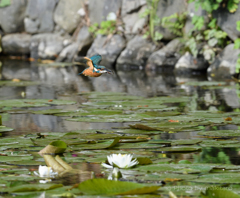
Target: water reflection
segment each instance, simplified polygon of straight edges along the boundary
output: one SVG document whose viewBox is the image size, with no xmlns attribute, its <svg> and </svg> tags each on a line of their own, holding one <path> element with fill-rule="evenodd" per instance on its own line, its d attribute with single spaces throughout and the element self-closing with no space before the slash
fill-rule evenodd
<svg viewBox="0 0 240 198">
<path fill-rule="evenodd" d="M 67 99 L 77 101 L 78 105 L 59 107 L 57 108 L 66 108 L 76 110 L 82 102 L 87 101 L 84 96 L 79 95 L 79 93 L 92 91 L 107 92 L 105 91 L 116 92 L 124 92 L 129 94 L 147 97 L 158 96 L 191 96 L 191 102 L 184 106 L 184 110 L 198 110 L 231 111 L 240 107 L 239 99 L 238 86 L 236 85 L 226 88 L 222 89 L 214 89 L 202 88 L 195 86 L 191 86 L 184 84 L 188 82 L 208 80 L 206 75 L 189 76 L 177 75 L 169 71 L 164 73 L 157 74 L 156 72 L 150 72 L 146 73 L 142 70 L 128 71 L 118 71 L 113 75 L 103 75 L 98 78 L 92 78 L 76 75 L 83 69 L 76 66 L 56 66 L 52 67 L 46 66 L 41 66 L 35 63 L 25 62 L 17 60 L 8 60 L 4 59 L 1 71 L 1 80 L 9 80 L 16 79 L 32 81 L 37 81 L 40 83 L 36 85 L 18 87 L 12 86 L 0 86 L 0 100 L 25 98 L 30 99 Z M 8 135 L 18 135 L 35 132 L 64 132 L 87 129 L 110 129 L 113 127 L 123 127 L 128 126 L 128 123 L 100 123 L 72 122 L 65 120 L 65 118 L 48 115 L 38 115 L 30 113 L 22 114 L 8 114 L 3 116 L 4 124 L 15 129 L 13 132 L 8 133 Z M 171 134 L 164 133 L 155 138 L 159 139 L 192 139 L 199 138 L 196 131 Z M 194 159 L 193 154 L 184 154 L 186 157 L 176 154 L 167 154 L 170 158 L 182 159 L 189 158 Z M 225 125 L 218 129 L 238 129 L 237 125 Z M 237 156 L 236 150 L 228 150 Z M 230 156 L 230 161 L 239 164 L 239 161 L 233 161 Z M 214 150 L 217 152 L 225 152 L 225 150 Z M 228 152 L 227 155 L 233 155 Z"/>
</svg>

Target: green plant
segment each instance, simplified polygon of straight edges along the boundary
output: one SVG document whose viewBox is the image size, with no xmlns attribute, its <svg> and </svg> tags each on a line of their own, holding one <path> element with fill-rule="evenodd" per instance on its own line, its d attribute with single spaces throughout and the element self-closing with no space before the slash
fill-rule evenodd
<svg viewBox="0 0 240 198">
<path fill-rule="evenodd" d="M 149 24 L 148 29 L 144 34 L 144 38 L 148 38 L 149 37 L 155 42 L 162 39 L 163 37 L 163 35 L 155 30 L 156 26 L 159 26 L 160 19 L 159 18 L 156 13 L 157 13 L 157 7 L 159 0 L 147 0 L 147 9 L 142 13 L 141 13 L 140 17 L 149 17 Z"/>
<path fill-rule="evenodd" d="M 99 34 L 104 35 L 114 34 L 117 33 L 117 29 L 116 22 L 115 20 L 110 20 L 106 21 L 102 21 L 100 25 L 100 26 L 96 23 L 92 24 L 89 28 L 89 32 L 93 33 L 94 35 L 95 36 Z"/>
<path fill-rule="evenodd" d="M 238 73 L 240 73 L 240 54 L 238 54 L 238 60 L 237 58 L 236 68 L 235 72 Z M 234 44 L 234 49 L 240 49 L 240 38 L 236 38 L 238 39 L 235 39 Z M 236 24 L 236 28 L 239 32 L 240 30 L 240 21 L 237 21 Z"/>
<path fill-rule="evenodd" d="M 223 47 L 226 45 L 227 41 L 227 33 L 223 31 L 217 26 L 216 19 L 212 19 L 209 24 L 205 27 L 205 31 L 203 28 L 204 24 L 205 24 L 204 17 L 200 16 L 194 16 L 192 19 L 192 23 L 194 26 L 192 30 L 190 32 L 187 38 L 185 38 L 185 44 L 186 50 L 191 52 L 192 55 L 196 58 L 198 54 L 202 54 L 207 61 L 212 62 L 215 58 L 216 52 L 218 48 Z M 201 50 L 197 48 L 200 46 Z"/>
<path fill-rule="evenodd" d="M 167 28 L 169 31 L 178 36 L 183 36 L 183 32 L 182 30 L 185 24 L 187 16 L 187 14 L 185 11 L 184 13 L 178 14 L 179 13 L 174 13 L 174 14 L 167 17 L 163 17 L 161 21 L 161 23 L 162 27 Z"/>
<path fill-rule="evenodd" d="M 11 5 L 11 0 L 0 0 L 0 7 L 5 7 Z"/>
<path fill-rule="evenodd" d="M 212 12 L 212 11 L 216 10 L 222 5 L 224 8 L 227 4 L 227 9 L 232 13 L 236 11 L 238 8 L 238 6 L 239 0 L 189 0 L 189 3 L 194 2 L 195 2 L 195 8 L 198 9 L 200 7 L 204 10 L 211 14 Z"/>
</svg>

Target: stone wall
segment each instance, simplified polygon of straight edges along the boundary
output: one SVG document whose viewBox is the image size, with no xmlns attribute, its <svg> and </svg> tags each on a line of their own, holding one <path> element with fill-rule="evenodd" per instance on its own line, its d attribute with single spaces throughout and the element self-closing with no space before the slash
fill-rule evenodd
<svg viewBox="0 0 240 198">
<path fill-rule="evenodd" d="M 164 66 L 180 71 L 185 69 L 196 70 L 200 70 L 212 72 L 217 72 L 222 65 L 226 68 L 224 61 L 226 53 L 220 53 L 218 59 L 210 65 L 203 57 L 195 58 L 190 53 L 182 54 L 183 43 L 173 34 L 161 26 L 156 30 L 163 35 L 163 40 L 155 44 L 142 36 L 148 23 L 148 17 L 140 17 L 141 13 L 145 12 L 147 8 L 147 4 L 146 0 L 47 0 L 12 0 L 11 5 L 0 8 L 0 33 L 2 37 L 1 42 L 2 50 L 1 55 L 13 55 L 30 57 L 36 59 L 52 59 L 58 61 L 72 62 L 82 56 L 86 55 L 90 56 L 96 53 L 103 55 L 103 64 L 116 67 L 118 69 L 127 69 L 132 68 L 154 70 Z M 194 7 L 194 3 L 189 4 L 184 0 L 159 0 L 156 13 L 159 19 L 177 13 L 181 13 L 188 12 L 187 21 L 184 28 L 186 34 L 192 29 L 191 18 L 193 15 L 205 16 L 206 12 L 200 9 L 196 11 Z M 230 39 L 235 40 L 240 34 L 236 29 L 236 21 L 240 19 L 240 8 L 233 15 L 223 9 L 219 9 L 212 14 L 217 19 L 219 27 L 227 33 Z M 99 24 L 103 21 L 107 20 L 109 13 L 117 18 L 117 29 L 120 34 L 104 36 L 99 34 L 95 39 L 88 29 L 89 25 L 95 23 Z M 227 63 L 229 74 L 234 74 L 237 57 L 233 57 L 233 61 Z M 234 56 L 238 56 L 238 51 L 230 47 Z"/>
</svg>

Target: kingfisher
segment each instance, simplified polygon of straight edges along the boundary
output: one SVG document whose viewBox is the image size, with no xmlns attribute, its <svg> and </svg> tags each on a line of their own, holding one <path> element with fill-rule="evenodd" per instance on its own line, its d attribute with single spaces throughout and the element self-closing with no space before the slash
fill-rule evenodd
<svg viewBox="0 0 240 198">
<path fill-rule="evenodd" d="M 84 70 L 80 73 L 79 74 L 79 75 L 82 74 L 86 76 L 93 77 L 98 77 L 102 75 L 104 73 L 112 74 L 113 73 L 112 71 L 108 69 L 104 66 L 99 65 L 102 59 L 102 56 L 98 54 L 95 55 L 89 58 L 88 57 L 84 57 L 84 59 L 88 61 L 86 63 L 89 67 Z"/>
</svg>

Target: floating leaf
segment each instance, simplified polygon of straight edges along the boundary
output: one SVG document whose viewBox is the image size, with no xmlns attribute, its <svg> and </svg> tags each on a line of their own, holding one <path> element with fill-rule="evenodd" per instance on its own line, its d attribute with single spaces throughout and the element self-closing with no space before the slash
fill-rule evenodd
<svg viewBox="0 0 240 198">
<path fill-rule="evenodd" d="M 56 140 L 58 141 L 54 141 L 50 143 L 50 144 L 40 151 L 38 152 L 41 154 L 59 154 L 63 153 L 66 149 L 67 148 L 67 144 L 64 142 L 60 140 Z"/>
<path fill-rule="evenodd" d="M 201 192 L 201 197 L 204 198 L 231 198 L 229 197 L 234 198 L 240 198 L 240 195 L 236 194 L 233 192 L 229 190 L 224 188 L 225 187 L 220 187 L 216 189 L 217 188 L 208 187 L 210 188 L 207 188 L 205 193 Z"/>
<path fill-rule="evenodd" d="M 18 186 L 12 188 L 11 187 L 9 191 L 12 192 L 22 192 L 37 191 L 41 191 L 57 188 L 64 186 L 61 184 L 55 184 L 51 183 L 49 184 L 29 184 Z"/>
<path fill-rule="evenodd" d="M 208 131 L 198 132 L 198 135 L 208 136 L 212 136 L 217 137 L 215 136 L 222 137 L 231 137 L 240 136 L 240 130 L 218 130 L 214 131 Z"/>
<path fill-rule="evenodd" d="M 145 165 L 152 164 L 153 163 L 151 159 L 144 157 L 138 157 L 137 160 L 139 162 L 138 165 Z"/>
<path fill-rule="evenodd" d="M 225 173 L 223 174 L 214 174 L 204 175 L 200 176 L 198 179 L 190 180 L 193 182 L 210 183 L 222 183 L 220 184 L 225 183 L 236 184 L 240 184 L 239 175 L 235 173 Z"/>
<path fill-rule="evenodd" d="M 78 189 L 85 194 L 92 195 L 129 195 L 144 194 L 153 192 L 157 190 L 161 186 L 146 186 L 142 184 L 135 183 L 129 182 L 115 181 L 104 179 L 91 179 L 83 182 L 79 184 Z"/>
<path fill-rule="evenodd" d="M 0 126 L 0 132 L 8 132 L 14 130 L 14 129 L 7 127 L 3 126 Z"/>
</svg>

